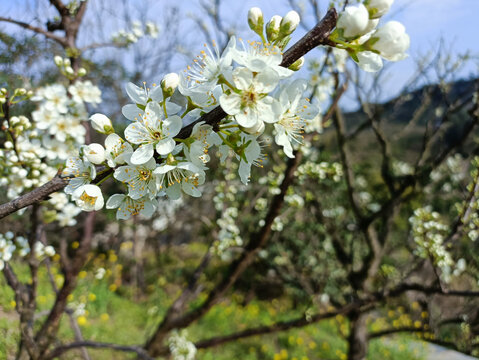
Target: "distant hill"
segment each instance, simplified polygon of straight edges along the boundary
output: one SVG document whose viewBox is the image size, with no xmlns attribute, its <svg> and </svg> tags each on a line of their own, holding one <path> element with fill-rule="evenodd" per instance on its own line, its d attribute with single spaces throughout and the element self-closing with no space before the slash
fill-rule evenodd
<svg viewBox="0 0 479 360">
<path fill-rule="evenodd" d="M 424 112 L 418 124 L 424 125 L 427 118 L 431 116 L 437 117 L 436 108 L 446 108 L 448 103 L 453 103 L 460 99 L 465 99 L 471 96 L 478 85 L 479 78 L 470 80 L 460 80 L 455 82 L 442 85 L 435 84 L 422 87 L 409 93 L 404 94 L 385 103 L 372 105 L 385 116 L 385 120 L 392 123 L 403 124 L 409 123 L 424 101 L 428 101 L 427 109 Z M 345 113 L 345 117 L 348 125 L 360 124 L 360 120 L 365 120 L 365 115 L 359 111 Z M 446 96 L 442 95 L 446 92 Z"/>
<path fill-rule="evenodd" d="M 447 124 L 437 140 L 442 144 L 455 140 L 462 131 L 462 127 L 470 116 L 466 113 L 470 106 L 472 95 L 479 85 L 479 79 L 461 80 L 452 83 L 441 85 L 436 84 L 424 86 L 409 93 L 404 94 L 387 102 L 378 104 L 370 104 L 370 107 L 380 114 L 381 121 L 380 125 L 388 141 L 391 145 L 391 150 L 397 159 L 413 162 L 422 146 L 425 125 L 429 121 L 429 130 L 436 128 L 444 121 L 444 112 L 450 105 L 469 100 L 468 104 L 452 115 L 447 118 Z M 365 127 L 351 143 L 354 149 L 353 156 L 359 160 L 366 157 L 374 162 L 379 154 L 379 145 L 370 127 Z M 347 134 L 351 134 L 367 121 L 367 116 L 362 110 L 344 113 Z M 322 143 L 328 148 L 333 150 L 336 146 L 335 133 L 330 129 L 325 132 Z"/>
</svg>

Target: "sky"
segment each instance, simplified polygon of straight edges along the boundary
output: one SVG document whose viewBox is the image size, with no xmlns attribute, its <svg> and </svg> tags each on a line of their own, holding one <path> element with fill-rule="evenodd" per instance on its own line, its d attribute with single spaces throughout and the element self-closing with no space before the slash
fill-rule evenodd
<svg viewBox="0 0 479 360">
<path fill-rule="evenodd" d="M 382 100 L 394 97 L 398 89 L 414 76 L 414 64 L 419 55 L 423 54 L 432 49 L 437 49 L 441 38 L 444 39 L 445 49 L 452 56 L 469 50 L 476 60 L 458 74 L 452 74 L 458 77 L 467 77 L 471 74 L 479 74 L 478 58 L 479 50 L 479 0 L 395 0 L 392 9 L 383 21 L 396 20 L 404 24 L 411 39 L 411 46 L 408 59 L 389 65 L 388 70 L 387 82 L 382 96 Z M 246 18 L 248 9 L 253 6 L 258 6 L 263 10 L 266 20 L 276 14 L 283 15 L 291 9 L 287 0 L 247 0 L 243 1 L 229 0 L 222 0 L 221 15 L 230 22 L 237 24 L 237 28 L 242 31 L 246 30 Z M 0 0 L 0 16 L 9 16 L 18 18 L 24 21 L 32 21 L 29 14 L 25 12 L 25 3 L 34 4 L 36 0 Z M 176 2 L 185 14 L 198 12 L 199 0 L 182 0 Z M 153 0 L 154 5 L 150 10 L 151 17 L 155 18 L 157 13 L 161 11 L 163 5 L 169 1 L 164 0 Z M 39 0 L 46 12 L 51 7 L 46 0 Z M 111 31 L 106 30 L 107 34 L 116 30 L 114 24 L 110 22 Z M 318 0 L 320 4 L 328 5 L 329 0 Z M 305 22 L 312 25 L 311 19 L 305 18 Z M 302 35 L 305 30 L 301 29 L 296 32 Z M 134 0 L 136 4 L 142 4 L 141 0 Z M 100 2 L 105 0 L 89 0 L 93 2 Z"/>
<path fill-rule="evenodd" d="M 473 62 L 461 72 L 460 76 L 467 76 L 471 73 L 479 74 L 479 42 L 477 37 L 479 33 L 479 0 L 396 0 L 388 17 L 404 24 L 411 39 L 410 55 L 408 59 L 395 64 L 390 68 L 393 74 L 392 83 L 396 84 L 401 82 L 413 75 L 414 60 L 420 55 L 432 48 L 438 48 L 440 39 L 444 39 L 448 53 L 453 54 L 464 53 L 469 50 L 472 56 L 475 56 L 475 64 Z"/>
</svg>

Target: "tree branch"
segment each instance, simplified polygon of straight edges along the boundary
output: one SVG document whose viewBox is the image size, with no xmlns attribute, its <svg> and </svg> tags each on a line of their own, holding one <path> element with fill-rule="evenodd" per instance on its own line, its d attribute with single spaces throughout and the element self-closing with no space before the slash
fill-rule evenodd
<svg viewBox="0 0 479 360">
<path fill-rule="evenodd" d="M 43 359 L 48 360 L 54 359 L 58 357 L 62 354 L 73 349 L 85 347 L 91 348 L 104 349 L 110 349 L 114 351 L 131 352 L 136 353 L 140 359 L 147 360 L 155 360 L 147 354 L 146 351 L 139 346 L 132 346 L 113 344 L 109 343 L 105 343 L 90 341 L 79 341 L 68 344 L 60 346 L 49 352 Z"/>
<path fill-rule="evenodd" d="M 409 327 L 401 327 L 399 328 L 394 328 L 370 333 L 368 336 L 369 339 L 372 339 L 386 336 L 393 335 L 398 333 L 402 333 L 407 332 L 407 333 L 416 332 L 429 332 L 423 328 Z"/>
<path fill-rule="evenodd" d="M 335 9 L 330 9 L 321 22 L 288 50 L 284 55 L 283 59 L 282 66 L 288 66 L 316 46 L 327 43 L 327 39 L 331 31 L 333 30 L 337 20 L 337 14 Z M 69 183 L 65 180 L 57 176 L 53 179 L 39 188 L 18 198 L 0 206 L 0 219 L 12 213 L 32 204 L 45 199 L 48 195 L 64 188 Z M 227 115 L 220 106 L 219 106 L 192 123 L 181 130 L 177 137 L 183 139 L 189 137 L 194 126 L 199 122 L 203 121 L 207 124 L 211 125 L 215 128 L 223 118 Z M 61 1 L 58 1 L 50 0 L 57 8 L 61 5 Z M 304 44 L 308 50 L 304 52 L 298 44 Z M 114 169 L 111 169 L 103 175 L 108 176 Z"/>
<path fill-rule="evenodd" d="M 294 178 L 294 173 L 302 158 L 302 153 L 297 152 L 295 158 L 289 159 L 282 183 L 280 187 L 280 193 L 275 196 L 272 201 L 265 219 L 265 223 L 257 234 L 253 235 L 241 256 L 234 261 L 225 272 L 223 279 L 209 294 L 204 303 L 195 309 L 185 314 L 177 315 L 176 309 L 170 308 L 154 334 L 149 340 L 145 346 L 152 356 L 157 356 L 159 351 L 163 346 L 162 341 L 169 331 L 176 328 L 183 328 L 195 321 L 208 312 L 211 307 L 216 304 L 221 297 L 229 290 L 239 277 L 254 260 L 257 253 L 265 244 L 270 236 L 271 228 L 275 218 L 279 215 L 280 210 L 284 202 L 284 198 L 288 189 Z"/>
<path fill-rule="evenodd" d="M 203 349 L 218 346 L 230 342 L 249 337 L 274 333 L 291 329 L 304 327 L 320 321 L 340 315 L 346 315 L 362 306 L 363 304 L 359 302 L 353 302 L 337 310 L 320 314 L 316 314 L 311 316 L 306 316 L 304 315 L 298 318 L 291 320 L 278 322 L 268 326 L 262 326 L 250 328 L 239 332 L 227 335 L 215 337 L 208 339 L 199 341 L 194 345 L 199 349 Z M 157 356 L 164 356 L 168 354 L 170 350 L 166 347 L 162 347 L 158 352 Z"/>
<path fill-rule="evenodd" d="M 64 188 L 68 184 L 67 180 L 61 178 L 57 175 L 51 180 L 45 184 L 35 189 L 28 193 L 23 195 L 18 198 L 11 201 L 7 203 L 0 205 L 0 219 L 30 205 L 34 204 L 47 199 L 49 195 Z"/>
<path fill-rule="evenodd" d="M 48 31 L 39 27 L 34 26 L 24 22 L 15 20 L 10 18 L 0 17 L 0 21 L 7 22 L 14 24 L 29 30 L 33 31 L 57 42 L 63 46 L 66 46 L 66 39 L 62 37 L 56 35 L 51 32 Z"/>
<path fill-rule="evenodd" d="M 83 236 L 79 248 L 75 251 L 74 256 L 71 260 L 68 269 L 63 269 L 64 275 L 64 282 L 62 287 L 58 292 L 53 307 L 52 307 L 48 316 L 36 334 L 35 338 L 42 353 L 46 351 L 53 339 L 60 322 L 61 317 L 63 314 L 67 305 L 67 300 L 68 296 L 75 288 L 78 275 L 86 260 L 91 247 L 91 243 L 93 236 L 93 230 L 95 214 L 94 212 L 89 212 L 86 217 Z"/>
</svg>

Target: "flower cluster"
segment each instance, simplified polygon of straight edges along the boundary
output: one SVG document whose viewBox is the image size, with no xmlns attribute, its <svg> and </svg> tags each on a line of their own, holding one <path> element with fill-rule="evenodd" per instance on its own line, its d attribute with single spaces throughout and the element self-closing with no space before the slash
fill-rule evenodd
<svg viewBox="0 0 479 360">
<path fill-rule="evenodd" d="M 173 360 L 194 360 L 197 350 L 195 346 L 191 341 L 187 340 L 187 330 L 183 330 L 179 333 L 176 331 L 173 332 L 171 337 L 168 340 L 169 348 L 173 358 Z"/>
<path fill-rule="evenodd" d="M 90 119 L 94 129 L 107 136 L 103 144 L 96 143 L 81 147 L 79 155 L 68 160 L 63 175 L 72 180 L 65 190 L 84 211 L 94 211 L 103 208 L 104 199 L 99 185 L 110 176 L 124 185 L 125 193 L 112 195 L 106 202 L 106 208 L 117 209 L 117 219 L 124 219 L 140 214 L 147 218 L 151 217 L 158 207 L 158 199 L 165 197 L 176 201 L 184 194 L 200 198 L 202 186 L 205 182 L 212 147 L 216 147 L 216 153 L 222 163 L 231 158 L 237 162 L 239 176 L 244 185 L 249 183 L 252 165 L 262 167 L 267 158 L 263 151 L 271 135 L 287 157 L 293 158 L 295 149 L 303 142 L 303 134 L 309 123 L 321 123 L 319 107 L 303 95 L 309 86 L 305 80 L 291 78 L 305 61 L 301 58 L 288 68 L 282 66 L 283 52 L 300 20 L 297 12 L 291 11 L 283 17 L 273 16 L 269 22 L 265 22 L 260 8 L 251 8 L 248 14 L 248 25 L 259 37 L 261 41 L 245 41 L 231 37 L 222 53 L 214 43 L 211 50 L 207 45 L 184 72 L 167 74 L 160 82 L 141 86 L 130 83 L 125 88 L 131 102 L 122 108 L 122 115 L 130 121 L 122 136 L 116 133 L 110 119 L 102 114 L 94 114 Z M 338 49 L 370 31 L 369 39 L 374 39 L 373 27 L 356 32 L 348 28 L 348 15 L 352 10 L 347 8 L 331 37 Z M 377 18 L 387 11 L 384 1 L 368 1 L 367 20 L 377 24 Z M 214 126 L 202 121 L 194 121 L 219 106 L 227 116 Z M 335 51 L 337 67 L 344 67 L 344 57 L 339 49 Z M 235 239 L 239 236 L 238 231 L 228 231 Z M 369 41 L 376 44 L 382 40 L 378 29 L 379 39 Z M 226 218 L 223 229 L 228 229 Z"/>
<path fill-rule="evenodd" d="M 472 169 L 471 174 L 472 180 L 465 189 L 473 196 L 457 204 L 456 207 L 460 216 L 460 221 L 464 226 L 464 230 L 470 240 L 475 242 L 479 237 L 479 157 L 475 156 L 471 161 Z"/>
<path fill-rule="evenodd" d="M 59 167 L 68 157 L 76 152 L 79 146 L 85 142 L 85 129 L 83 121 L 88 118 L 85 102 L 95 106 L 101 102 L 101 91 L 89 81 L 77 81 L 67 87 L 61 84 L 55 84 L 40 88 L 35 93 L 29 92 L 24 89 L 17 89 L 10 96 L 5 88 L 1 92 L 8 101 L 7 107 L 11 107 L 19 102 L 30 98 L 38 103 L 37 109 L 32 112 L 33 121 L 24 116 L 6 116 L 2 114 L 5 118 L 1 125 L 6 139 L 0 148 L 0 184 L 6 188 L 6 196 L 11 199 L 18 197 L 23 192 L 42 185 L 55 176 Z M 71 226 L 76 224 L 75 217 L 82 210 L 68 202 L 68 197 L 64 194 L 53 194 L 48 201 L 53 209 L 43 209 L 45 221 L 59 220 L 61 226 Z M 62 65 L 64 69 L 68 70 L 67 59 L 56 57 L 55 62 Z"/>
<path fill-rule="evenodd" d="M 320 180 L 330 179 L 334 181 L 334 182 L 338 182 L 342 179 L 343 173 L 342 165 L 336 161 L 331 163 L 323 161 L 318 163 L 311 161 L 307 161 L 300 165 L 294 174 L 299 177 L 298 178 L 300 182 L 304 181 L 308 177 Z"/>
<path fill-rule="evenodd" d="M 444 277 L 451 273 L 451 267 L 454 263 L 454 262 L 444 244 L 445 235 L 450 228 L 442 222 L 439 213 L 435 212 L 429 207 L 415 209 L 413 216 L 408 219 L 412 227 L 412 233 L 416 246 L 415 252 L 417 256 L 426 259 L 430 259 L 434 265 L 441 269 Z"/>
<path fill-rule="evenodd" d="M 127 46 L 134 43 L 139 42 L 137 41 L 146 36 L 153 38 L 157 38 L 159 33 L 159 29 L 156 23 L 148 20 L 144 25 L 139 21 L 133 21 L 130 30 L 121 30 L 117 32 L 112 35 L 112 40 L 116 45 L 121 46 Z"/>
<path fill-rule="evenodd" d="M 6 263 L 11 260 L 15 252 L 21 257 L 27 256 L 30 252 L 30 246 L 26 238 L 19 236 L 15 237 L 14 233 L 10 231 L 4 234 L 0 234 L 0 271 L 4 268 Z M 47 257 L 51 257 L 55 255 L 55 249 L 51 246 L 47 246 L 40 242 L 35 242 L 33 249 L 33 253 L 36 259 L 40 261 Z"/>
<path fill-rule="evenodd" d="M 61 74 L 71 81 L 79 77 L 84 77 L 87 73 L 86 69 L 81 67 L 77 70 L 76 71 L 72 68 L 70 59 L 68 58 L 63 58 L 60 56 L 55 56 L 54 58 L 54 62 L 55 64 L 58 68 Z M 99 89 L 98 90 L 95 94 L 93 95 L 98 97 L 100 96 Z M 91 82 L 89 82 L 90 86 L 91 88 Z"/>
<path fill-rule="evenodd" d="M 364 70 L 370 72 L 375 72 L 380 70 L 383 65 L 382 59 L 393 61 L 398 61 L 404 59 L 407 55 L 404 53 L 408 50 L 410 43 L 410 39 L 405 30 L 405 27 L 400 23 L 396 21 L 390 21 L 378 28 L 380 18 L 388 12 L 394 0 L 365 0 L 357 5 L 351 5 L 346 7 L 344 12 L 340 14 L 336 29 L 330 39 L 336 43 L 337 48 L 345 50 L 358 65 Z"/>
<path fill-rule="evenodd" d="M 302 141 L 302 134 L 308 121 L 318 116 L 320 109 L 301 96 L 307 86 L 304 80 L 285 81 L 280 85 L 280 81 L 292 76 L 295 71 L 280 66 L 282 59 L 282 51 L 299 22 L 299 16 L 294 12 L 290 12 L 283 18 L 276 16 L 264 26 L 261 11 L 255 7 L 249 11 L 249 24 L 262 40 L 244 42 L 232 37 L 222 54 L 215 45 L 213 51 L 207 47 L 182 74 L 168 73 L 159 84 L 137 86 L 131 83 L 125 89 L 132 102 L 123 107 L 122 113 L 130 122 L 122 137 L 115 133 L 111 122 L 104 114 L 94 114 L 91 118 L 92 127 L 99 132 L 108 135 L 103 144 L 92 144 L 81 147 L 79 156 L 69 158 L 62 174 L 72 180 L 65 190 L 85 212 L 103 208 L 104 202 L 98 182 L 104 180 L 102 173 L 97 173 L 94 165 L 103 165 L 117 181 L 123 183 L 127 190 L 125 194 L 115 194 L 108 199 L 105 207 L 117 210 L 117 219 L 125 219 L 137 213 L 149 218 L 158 206 L 158 197 L 166 196 L 170 199 L 179 199 L 182 193 L 195 197 L 201 196 L 200 186 L 205 182 L 207 164 L 210 160 L 209 149 L 216 145 L 222 162 L 231 154 L 239 163 L 239 173 L 242 183 L 248 183 L 252 164 L 260 167 L 265 159 L 262 149 L 266 142 L 260 138 L 268 124 L 273 124 L 274 139 L 288 157 L 293 157 L 293 148 Z M 229 115 L 215 128 L 205 123 L 196 123 L 187 139 L 179 135 L 183 127 L 218 105 Z"/>
</svg>

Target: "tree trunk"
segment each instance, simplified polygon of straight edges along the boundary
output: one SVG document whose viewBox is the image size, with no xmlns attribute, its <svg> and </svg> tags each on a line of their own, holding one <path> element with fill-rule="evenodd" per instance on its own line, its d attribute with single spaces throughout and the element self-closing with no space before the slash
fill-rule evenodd
<svg viewBox="0 0 479 360">
<path fill-rule="evenodd" d="M 359 313 L 354 313 L 349 317 L 350 323 L 350 333 L 348 339 L 349 348 L 348 353 L 348 360 L 365 360 L 367 355 L 368 349 L 368 333 L 366 323 L 366 315 Z"/>
</svg>

